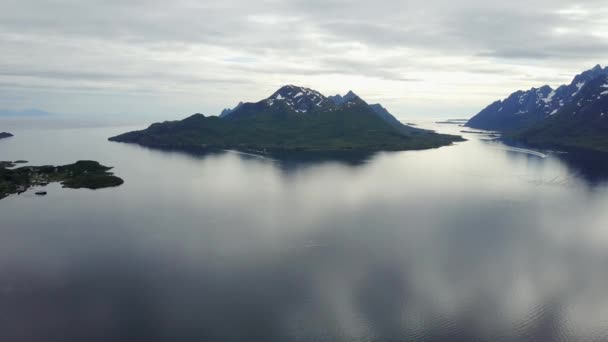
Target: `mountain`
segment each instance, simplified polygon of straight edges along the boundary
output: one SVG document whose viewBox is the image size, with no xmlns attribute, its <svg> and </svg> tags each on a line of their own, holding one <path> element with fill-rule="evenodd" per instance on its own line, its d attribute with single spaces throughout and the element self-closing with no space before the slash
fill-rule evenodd
<svg viewBox="0 0 608 342">
<path fill-rule="evenodd" d="M 567 149 L 587 149 L 608 151 L 608 67 L 604 68 L 598 65 L 594 68 L 577 75 L 569 85 L 562 85 L 556 89 L 546 86 L 537 89 L 533 88 L 528 91 L 518 91 L 502 101 L 497 101 L 486 108 L 467 123 L 467 127 L 500 131 L 505 133 L 506 138 L 518 141 L 531 146 Z"/>
<path fill-rule="evenodd" d="M 569 85 L 563 85 L 555 89 L 546 85 L 539 88 L 533 88 L 527 91 L 517 91 L 504 100 L 494 102 L 468 121 L 466 127 L 507 132 L 516 132 L 530 127 L 564 110 L 568 111 L 569 105 L 573 103 L 583 89 L 589 87 L 590 82 L 600 77 L 608 75 L 608 67 L 603 69 L 599 64 L 592 69 L 577 75 Z"/>
<path fill-rule="evenodd" d="M 0 132 L 0 139 L 9 138 L 9 137 L 13 137 L 14 136 L 10 133 L 4 132 Z"/>
<path fill-rule="evenodd" d="M 226 108 L 223 110 L 222 111 L 219 116 L 220 117 L 222 118 L 227 116 L 231 114 L 234 110 L 238 109 L 243 103 L 244 102 L 239 102 L 239 103 L 234 109 Z"/>
<path fill-rule="evenodd" d="M 345 103 L 349 102 L 357 98 L 360 98 L 355 93 L 349 90 L 349 92 L 344 96 L 339 95 L 339 94 L 332 96 L 328 98 L 337 105 L 341 105 Z"/>
<path fill-rule="evenodd" d="M 554 115 L 523 130 L 512 135 L 511 137 L 528 145 L 548 148 L 597 150 L 608 153 L 608 73 L 591 80 L 586 81 L 577 94 Z"/>
<path fill-rule="evenodd" d="M 380 104 L 371 104 L 370 107 L 378 116 L 391 125 L 399 129 L 403 130 L 407 130 L 413 128 L 411 127 L 403 124 L 390 113 Z"/>
<path fill-rule="evenodd" d="M 448 145 L 456 141 L 462 141 L 460 137 L 440 134 L 403 125 L 390 124 L 373 110 L 368 104 L 357 96 L 346 96 L 347 100 L 338 104 L 331 99 L 312 89 L 289 85 L 280 88 L 269 97 L 256 103 L 243 103 L 221 117 L 196 114 L 180 121 L 156 123 L 144 130 L 126 133 L 109 139 L 113 141 L 135 143 L 146 146 L 160 148 L 195 150 L 212 150 L 233 149 L 251 152 L 272 154 L 276 155 L 297 152 L 327 153 L 346 152 L 371 152 L 385 150 L 403 150 L 433 148 Z"/>
<path fill-rule="evenodd" d="M 397 119 L 386 109 L 380 104 L 370 104 L 369 107 L 381 118 L 388 123 L 394 127 L 398 129 L 406 132 L 411 131 L 412 127 L 403 124 Z M 360 97 L 350 90 L 346 95 L 342 96 L 338 94 L 333 96 L 329 96 L 329 99 L 335 104 L 339 106 L 357 99 L 360 99 Z"/>
</svg>

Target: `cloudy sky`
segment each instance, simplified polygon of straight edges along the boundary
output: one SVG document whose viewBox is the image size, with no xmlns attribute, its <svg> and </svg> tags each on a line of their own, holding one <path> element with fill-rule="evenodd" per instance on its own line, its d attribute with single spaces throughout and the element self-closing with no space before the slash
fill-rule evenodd
<svg viewBox="0 0 608 342">
<path fill-rule="evenodd" d="M 224 107 L 233 106 L 239 101 L 256 101 L 266 97 L 282 84 L 295 84 L 314 88 L 328 95 L 353 90 L 370 102 L 381 102 L 399 117 L 469 117 L 491 102 L 515 91 L 545 84 L 556 85 L 569 82 L 576 73 L 608 61 L 608 2 L 604 0 L 512 0 L 508 1 L 476 0 L 386 0 L 364 1 L 324 0 L 221 0 L 1 0 L 0 8 L 0 109 L 37 108 L 53 112 L 82 115 L 135 116 L 178 118 L 196 112 L 215 115 Z"/>
</svg>

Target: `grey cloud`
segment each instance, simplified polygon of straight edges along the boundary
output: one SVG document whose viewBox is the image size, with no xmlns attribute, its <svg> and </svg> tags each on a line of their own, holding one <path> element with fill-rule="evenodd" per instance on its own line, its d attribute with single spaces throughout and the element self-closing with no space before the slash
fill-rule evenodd
<svg viewBox="0 0 608 342">
<path fill-rule="evenodd" d="M 34 77 L 38 78 L 54 80 L 83 80 L 81 79 L 91 80 L 171 80 L 182 83 L 194 83 L 198 84 L 205 83 L 227 83 L 231 84 L 240 83 L 250 83 L 249 80 L 236 78 L 212 78 L 198 77 L 190 75 L 184 75 L 161 72 L 139 73 L 98 72 L 76 71 L 65 70 L 57 71 L 53 70 L 35 69 L 7 70 L 0 69 L 0 76 Z"/>
<path fill-rule="evenodd" d="M 589 22 L 605 21 L 593 15 L 580 17 L 561 14 L 558 10 L 570 6 L 569 2 L 539 0 L 532 2 L 514 1 L 511 5 L 490 3 L 481 1 L 379 1 L 371 3 L 357 3 L 335 0 L 319 2 L 301 1 L 289 2 L 263 1 L 259 3 L 247 1 L 230 1 L 220 4 L 209 4 L 192 1 L 161 2 L 157 1 L 110 1 L 13 1 L 0 5 L 0 24 L 5 30 L 41 34 L 48 33 L 124 40 L 130 42 L 153 42 L 174 41 L 209 44 L 253 51 L 305 49 L 324 41 L 328 43 L 350 41 L 374 47 L 415 47 L 443 51 L 472 49 L 481 55 L 490 53 L 494 56 L 527 58 L 546 55 L 544 47 L 553 45 L 569 47 L 581 39 L 589 39 L 587 44 L 573 46 L 581 52 L 589 50 L 593 52 L 605 51 L 592 48 L 600 39 L 589 34 L 580 34 L 574 39 L 567 39 L 551 34 L 551 28 L 565 26 L 582 28 Z M 261 14 L 268 16 L 295 18 L 277 27 L 249 20 L 250 15 Z M 595 10 L 603 4 L 599 1 L 589 1 L 586 8 Z M 306 32 L 318 32 L 319 36 L 307 37 Z"/>
<path fill-rule="evenodd" d="M 0 4 L 0 81 L 33 87 L 51 87 L 106 89 L 114 87 L 118 91 L 129 85 L 154 89 L 158 92 L 184 90 L 170 85 L 182 84 L 192 95 L 226 89 L 232 86 L 241 91 L 253 84 L 266 85 L 284 81 L 295 82 L 332 74 L 417 84 L 433 81 L 423 73 L 464 73 L 505 78 L 519 72 L 513 79 L 526 86 L 535 76 L 527 78 L 515 64 L 557 70 L 566 67 L 568 72 L 599 63 L 608 55 L 608 38 L 597 33 L 608 28 L 606 1 L 591 0 L 576 4 L 566 0 L 516 0 L 508 2 L 473 0 L 460 1 L 438 0 L 381 0 L 370 2 L 335 0 L 252 1 L 246 0 L 210 1 L 176 0 L 169 2 L 158 0 L 88 0 L 4 0 Z M 73 83 L 53 86 L 50 80 Z M 210 106 L 223 107 L 218 102 Z"/>
</svg>

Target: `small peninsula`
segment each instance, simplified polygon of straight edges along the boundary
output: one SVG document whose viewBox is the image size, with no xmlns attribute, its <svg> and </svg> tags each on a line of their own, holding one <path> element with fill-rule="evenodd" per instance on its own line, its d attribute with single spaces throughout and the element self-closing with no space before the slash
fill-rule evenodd
<svg viewBox="0 0 608 342">
<path fill-rule="evenodd" d="M 334 155 L 383 151 L 395 151 L 427 149 L 450 145 L 455 142 L 464 140 L 460 136 L 448 135 L 404 125 L 378 103 L 370 105 L 351 91 L 344 96 L 337 95 L 327 97 L 312 89 L 289 85 L 281 88 L 268 98 L 255 103 L 241 103 L 233 109 L 225 109 L 220 116 L 205 116 L 201 114 L 195 114 L 181 121 L 168 121 L 154 124 L 145 130 L 130 132 L 109 138 L 110 141 L 132 143 L 154 148 L 194 151 L 235 150 L 252 153 L 279 156 L 313 153 L 318 154 L 329 153 Z"/>
<path fill-rule="evenodd" d="M 24 192 L 32 187 L 39 186 L 44 186 L 53 182 L 60 182 L 64 188 L 68 188 L 77 189 L 81 188 L 92 189 L 98 189 L 118 186 L 124 183 L 124 181 L 109 171 L 113 168 L 102 165 L 95 161 L 89 161 L 83 160 L 72 164 L 60 166 L 24 166 L 12 169 L 16 164 L 23 161 L 18 161 L 14 162 L 4 161 L 0 161 L 0 199 L 4 198 L 12 194 L 18 194 Z"/>
<path fill-rule="evenodd" d="M 13 137 L 14 135 L 10 133 L 6 132 L 0 132 L 0 139 L 3 139 Z"/>
</svg>

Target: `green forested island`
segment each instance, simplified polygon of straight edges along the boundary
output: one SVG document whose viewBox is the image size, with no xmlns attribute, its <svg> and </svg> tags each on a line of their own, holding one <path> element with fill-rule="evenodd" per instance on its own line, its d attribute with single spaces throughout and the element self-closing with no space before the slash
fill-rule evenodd
<svg viewBox="0 0 608 342">
<path fill-rule="evenodd" d="M 30 188 L 36 186 L 43 186 L 53 182 L 61 182 L 63 187 L 76 189 L 80 188 L 95 189 L 118 186 L 125 182 L 120 178 L 115 176 L 109 171 L 112 167 L 106 167 L 95 161 L 79 161 L 73 164 L 58 166 L 24 166 L 12 169 L 19 163 L 23 163 L 26 161 L 8 162 L 4 161 L 0 163 L 0 199 L 12 194 L 24 192 Z"/>
<path fill-rule="evenodd" d="M 219 117 L 196 114 L 180 121 L 170 121 L 154 124 L 144 130 L 131 132 L 109 138 L 112 141 L 133 143 L 155 148 L 195 150 L 212 150 L 233 149 L 249 152 L 267 154 L 276 154 L 306 152 L 350 153 L 384 151 L 415 150 L 442 147 L 464 139 L 458 136 L 447 135 L 403 125 L 380 105 L 370 105 L 350 91 L 346 96 L 326 97 L 311 89 L 293 86 L 286 86 L 281 88 L 268 98 L 256 103 L 240 103 L 235 109 L 226 109 Z"/>
</svg>

